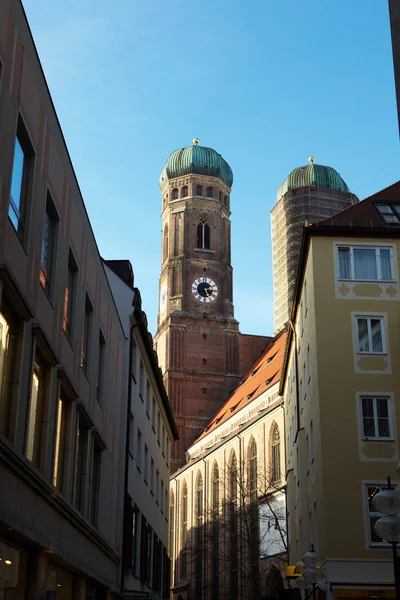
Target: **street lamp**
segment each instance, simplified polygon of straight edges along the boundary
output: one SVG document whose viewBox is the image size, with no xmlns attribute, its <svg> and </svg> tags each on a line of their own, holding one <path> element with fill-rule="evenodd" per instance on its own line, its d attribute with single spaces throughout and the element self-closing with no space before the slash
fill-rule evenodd
<svg viewBox="0 0 400 600">
<path fill-rule="evenodd" d="M 301 576 L 297 578 L 293 585 L 301 589 L 309 589 L 311 584 L 312 592 L 306 598 L 306 599 L 312 594 L 313 600 L 316 600 L 316 589 L 325 579 L 325 574 L 322 566 L 323 560 L 314 550 L 312 544 L 311 551 L 304 554 L 301 561 L 295 565 L 297 572 L 301 573 Z"/>
<path fill-rule="evenodd" d="M 400 558 L 397 553 L 397 546 L 400 541 L 400 493 L 391 484 L 390 476 L 387 479 L 387 488 L 376 494 L 373 500 L 373 508 L 384 515 L 375 523 L 374 528 L 375 533 L 382 539 L 387 541 L 392 545 L 395 586 L 395 592 L 396 600 L 400 600 Z M 400 464 L 396 470 L 399 472 Z"/>
</svg>

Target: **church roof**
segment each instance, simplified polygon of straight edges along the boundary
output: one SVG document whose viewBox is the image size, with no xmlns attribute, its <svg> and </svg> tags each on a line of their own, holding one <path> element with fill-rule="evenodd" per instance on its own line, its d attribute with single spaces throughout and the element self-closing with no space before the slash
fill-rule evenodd
<svg viewBox="0 0 400 600">
<path fill-rule="evenodd" d="M 160 175 L 159 181 L 161 189 L 167 180 L 185 175 L 192 174 L 207 175 L 220 178 L 230 189 L 233 183 L 233 174 L 230 166 L 214 149 L 198 145 L 198 143 L 193 143 L 193 145 L 174 151 L 169 157 Z"/>
<path fill-rule="evenodd" d="M 320 187 L 345 192 L 349 192 L 349 188 L 337 171 L 331 167 L 320 165 L 311 162 L 307 165 L 303 166 L 294 169 L 285 180 L 279 188 L 277 196 L 278 200 L 290 190 L 305 187 Z"/>
<path fill-rule="evenodd" d="M 229 397 L 206 427 L 195 443 L 222 425 L 232 417 L 236 417 L 237 413 L 246 406 L 255 400 L 263 393 L 280 381 L 281 372 L 284 356 L 287 333 L 286 330 L 282 330 L 269 342 L 265 350 L 254 362 L 240 381 L 237 386 Z"/>
</svg>

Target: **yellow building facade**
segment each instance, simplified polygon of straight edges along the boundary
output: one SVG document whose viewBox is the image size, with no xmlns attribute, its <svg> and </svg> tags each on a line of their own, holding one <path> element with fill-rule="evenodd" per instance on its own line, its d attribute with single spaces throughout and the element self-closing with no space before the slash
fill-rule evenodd
<svg viewBox="0 0 400 600">
<path fill-rule="evenodd" d="M 397 366 L 400 348 L 399 323 L 399 218 L 400 206 L 394 199 L 399 196 L 400 185 L 396 184 L 333 217 L 304 229 L 296 289 L 280 390 L 285 400 L 286 465 L 290 564 L 295 564 L 313 546 L 324 559 L 324 567 L 327 578 L 326 592 L 328 597 L 394 596 L 391 547 L 375 535 L 373 527 L 379 516 L 373 509 L 372 500 L 385 484 L 388 474 L 400 488 L 400 481 L 396 481 L 396 466 L 399 461 L 398 438 L 400 413 L 398 406 L 400 375 Z"/>
</svg>

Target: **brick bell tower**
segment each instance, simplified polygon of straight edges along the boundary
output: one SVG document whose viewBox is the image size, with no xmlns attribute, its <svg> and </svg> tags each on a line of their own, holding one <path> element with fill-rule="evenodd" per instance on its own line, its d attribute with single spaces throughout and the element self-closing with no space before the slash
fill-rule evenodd
<svg viewBox="0 0 400 600">
<path fill-rule="evenodd" d="M 162 197 L 162 253 L 159 295 L 158 329 L 155 338 L 155 344 L 166 387 L 179 434 L 179 440 L 172 449 L 171 470 L 175 471 L 185 463 L 185 451 L 201 432 L 220 406 L 228 393 L 238 382 L 240 375 L 239 347 L 240 343 L 239 323 L 235 320 L 232 293 L 232 278 L 230 228 L 230 194 L 233 181 L 232 169 L 214 149 L 200 146 L 196 138 L 193 145 L 173 152 L 168 159 L 160 175 L 160 185 Z"/>
</svg>

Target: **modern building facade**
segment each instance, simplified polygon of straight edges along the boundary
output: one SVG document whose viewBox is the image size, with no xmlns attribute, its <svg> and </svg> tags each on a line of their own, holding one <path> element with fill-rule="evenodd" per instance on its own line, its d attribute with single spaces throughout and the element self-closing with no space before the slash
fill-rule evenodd
<svg viewBox="0 0 400 600">
<path fill-rule="evenodd" d="M 231 258 L 230 209 L 230 198 L 233 176 L 230 166 L 214 149 L 200 146 L 195 138 L 193 145 L 173 152 L 168 159 L 160 175 L 160 185 L 162 196 L 162 258 L 160 279 L 158 329 L 155 338 L 155 344 L 179 434 L 179 440 L 172 450 L 171 469 L 175 470 L 184 464 L 186 450 L 199 435 L 248 367 L 264 348 L 269 338 L 240 334 L 238 321 L 234 317 Z"/>
<path fill-rule="evenodd" d="M 304 226 L 328 217 L 342 210 L 358 201 L 357 197 L 349 191 L 347 184 L 333 168 L 315 164 L 312 156 L 308 165 L 294 169 L 280 186 L 277 196 L 277 202 L 271 212 L 273 269 L 274 301 L 274 323 L 275 331 L 279 331 L 288 322 L 293 298 L 302 232 Z"/>
<path fill-rule="evenodd" d="M 72 166 L 21 3 L 17 0 L 1 0 L 0 5 L 0 482 L 0 596 L 15 599 L 53 597 L 62 600 L 111 597 L 119 592 L 120 580 L 126 416 L 126 399 L 123 388 L 125 337 Z"/>
<path fill-rule="evenodd" d="M 280 375 L 285 349 L 286 332 L 282 331 L 268 343 L 267 348 L 253 364 L 226 401 L 213 417 L 202 434 L 187 450 L 187 464 L 172 476 L 170 491 L 169 547 L 173 566 L 172 587 L 174 598 L 201 600 L 208 597 L 217 600 L 232 598 L 257 600 L 262 597 L 276 597 L 284 585 L 283 581 L 286 562 L 286 527 L 284 457 L 284 412 L 282 399 L 278 393 Z"/>
<path fill-rule="evenodd" d="M 396 366 L 399 359 L 399 339 L 398 321 L 400 294 L 399 266 L 400 182 L 330 218 L 304 229 L 291 321 L 280 389 L 285 401 L 287 495 L 290 564 L 295 564 L 312 545 L 323 558 L 328 583 L 326 587 L 327 598 L 337 597 L 394 596 L 392 548 L 375 534 L 373 527 L 380 515 L 374 511 L 372 500 L 391 475 L 396 486 L 400 485 L 396 472 L 399 456 L 400 415 L 398 409 L 399 372 Z"/>
<path fill-rule="evenodd" d="M 170 454 L 173 441 L 177 439 L 177 431 L 167 398 L 151 335 L 148 331 L 146 315 L 142 310 L 140 292 L 134 285 L 133 269 L 129 261 L 123 260 L 105 261 L 105 270 L 120 314 L 126 337 L 125 360 L 125 387 L 127 394 L 127 421 L 125 477 L 125 502 L 123 556 L 123 599 L 143 598 L 166 599 L 170 598 L 170 562 L 167 552 L 168 543 L 169 491 Z"/>
</svg>

